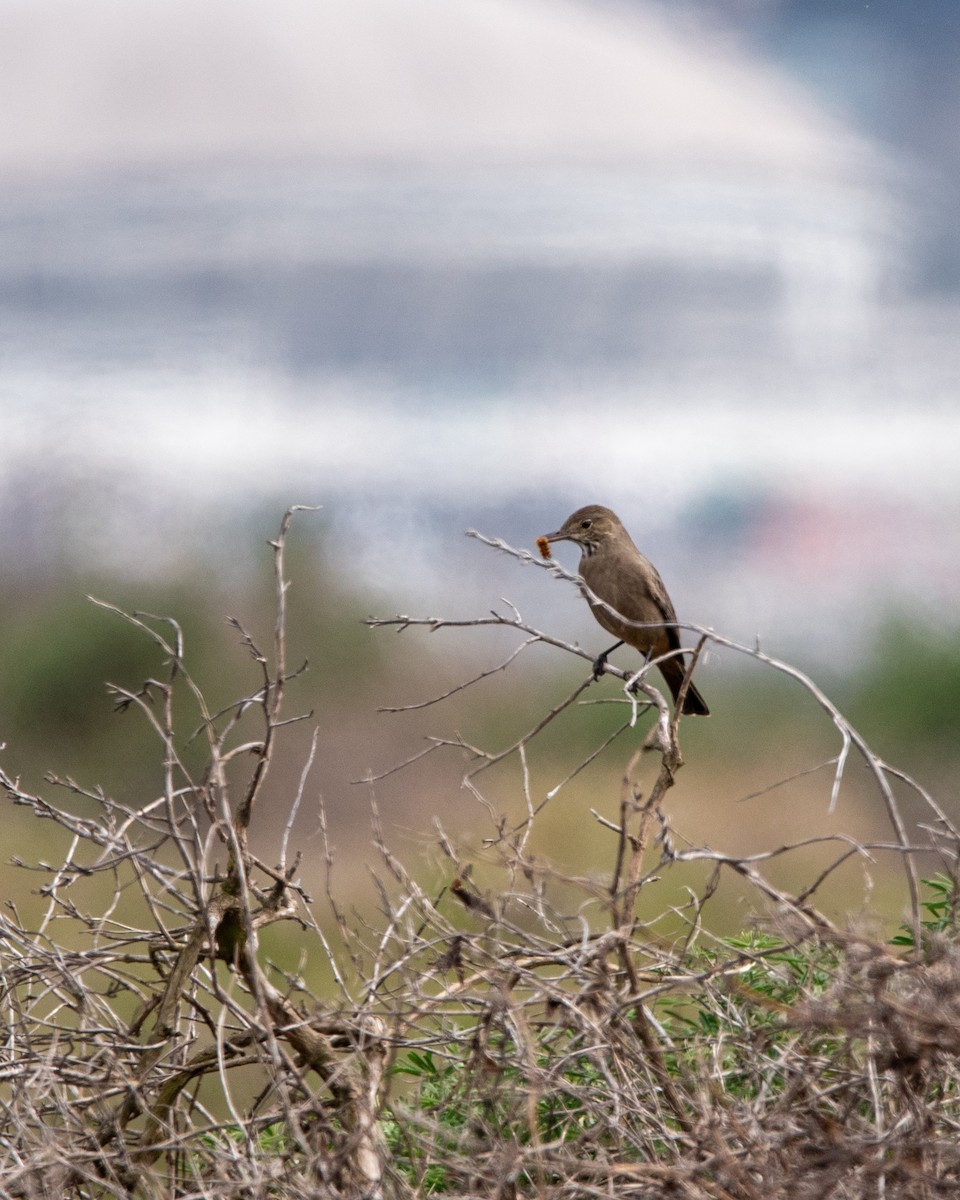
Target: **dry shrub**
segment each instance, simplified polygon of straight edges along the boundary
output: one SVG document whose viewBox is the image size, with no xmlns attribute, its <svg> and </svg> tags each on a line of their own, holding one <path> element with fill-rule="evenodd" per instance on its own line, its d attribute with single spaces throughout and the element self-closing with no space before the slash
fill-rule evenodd
<svg viewBox="0 0 960 1200">
<path fill-rule="evenodd" d="M 678 721 L 645 677 L 625 679 L 626 729 L 648 708 L 654 723 L 624 770 L 606 877 L 563 876 L 532 851 L 539 800 L 529 785 L 528 760 L 543 729 L 579 699 L 590 677 L 502 752 L 487 752 L 456 737 L 432 741 L 429 752 L 453 746 L 468 759 L 464 783 L 490 815 L 490 837 L 468 854 L 437 822 L 434 839 L 447 881 L 430 894 L 390 849 L 372 809 L 381 920 L 375 925 L 347 916 L 329 887 L 319 923 L 289 851 L 293 823 L 308 788 L 309 758 L 273 863 L 252 852 L 249 832 L 287 723 L 282 707 L 287 686 L 284 552 L 292 509 L 274 545 L 278 624 L 269 654 L 236 627 L 260 674 L 255 691 L 214 714 L 190 674 L 176 622 L 120 613 L 160 647 L 166 670 L 136 691 L 113 688 L 119 705 L 137 710 L 156 732 L 164 782 L 159 796 L 135 805 L 68 781 L 55 781 L 57 803 L 0 774 L 8 799 L 54 825 L 68 846 L 56 862 L 23 865 L 40 877 L 47 910 L 32 930 L 12 911 L 2 919 L 2 1195 L 20 1197 L 369 1197 L 439 1194 L 484 1197 L 933 1197 L 957 1192 L 960 962 L 954 936 L 958 832 L 924 789 L 887 768 L 808 678 L 788 666 L 700 629 L 697 636 L 794 676 L 837 730 L 834 793 L 853 755 L 866 765 L 892 830 L 888 842 L 870 845 L 834 836 L 835 857 L 802 891 L 788 894 L 769 878 L 768 865 L 792 846 L 743 858 L 677 842 L 661 805 L 682 766 Z M 815 907 L 818 888 L 850 856 L 895 855 L 911 901 L 910 922 L 895 944 L 839 927 Z M 335 986 L 321 997 L 265 960 L 261 931 L 288 922 L 305 953 L 330 959 Z M 763 921 L 737 939 L 712 935 L 703 913 L 726 876 L 748 888 Z M 519 763 L 524 818 L 511 824 L 482 793 L 482 771 L 509 757 Z M 680 863 L 700 865 L 701 886 L 661 918 L 641 915 L 641 898 Z M 509 613 L 465 623 L 514 628 L 523 638 L 499 672 L 535 642 L 588 657 Z M 911 789 L 927 808 L 928 820 L 908 834 L 893 784 Z M 373 624 L 441 629 L 458 623 L 399 617 Z M 925 898 L 916 868 L 922 854 L 939 869 Z M 183 748 L 197 738 L 204 746 L 202 769 L 186 765 Z"/>
</svg>

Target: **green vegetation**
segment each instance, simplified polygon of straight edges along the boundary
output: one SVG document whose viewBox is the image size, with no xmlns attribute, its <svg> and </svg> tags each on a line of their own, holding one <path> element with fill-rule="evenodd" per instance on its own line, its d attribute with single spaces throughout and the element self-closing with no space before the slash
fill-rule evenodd
<svg viewBox="0 0 960 1200">
<path fill-rule="evenodd" d="M 957 714 L 960 709 L 960 631 L 936 629 L 906 617 L 890 619 L 882 628 L 864 667 L 844 691 L 845 710 L 867 735 L 886 747 L 899 761 L 906 755 L 915 762 L 934 761 L 955 763 L 958 757 Z"/>
<path fill-rule="evenodd" d="M 407 1051 L 393 1070 L 408 1086 L 382 1122 L 393 1167 L 416 1195 L 462 1194 L 474 1155 L 491 1147 L 512 1147 L 515 1160 L 527 1164 L 514 1177 L 519 1192 L 569 1185 L 572 1161 L 581 1180 L 604 1175 L 584 1168 L 589 1164 L 617 1164 L 609 1175 L 638 1184 L 644 1177 L 685 1179 L 691 1195 L 712 1196 L 724 1170 L 677 1165 L 677 1141 L 692 1135 L 684 1110 L 660 1112 L 644 1091 L 652 1073 L 647 1049 L 640 1043 L 632 1060 L 621 1059 L 626 1029 L 656 1030 L 673 1094 L 709 1100 L 701 1116 L 730 1131 L 752 1125 L 753 1139 L 742 1169 L 761 1171 L 778 1122 L 803 1121 L 811 1131 L 843 1119 L 856 1131 L 847 1144 L 836 1138 L 836 1154 L 851 1166 L 884 1120 L 869 1092 L 871 1064 L 895 1062 L 896 1053 L 885 1037 L 904 1038 L 881 1003 L 871 1006 L 871 1022 L 862 1006 L 871 970 L 891 970 L 894 960 L 882 946 L 860 942 L 861 963 L 854 967 L 842 945 L 819 941 L 788 945 L 780 937 L 754 931 L 688 955 L 686 980 L 703 984 L 684 997 L 664 980 L 662 994 L 647 1010 L 624 1007 L 596 1040 L 555 1017 L 531 1022 L 532 1044 L 525 1045 L 503 1032 L 487 1041 L 480 1059 L 475 1036 L 449 1040 L 440 1051 Z M 960 1077 L 943 1061 L 947 1076 L 932 1071 L 920 1085 L 911 1081 L 911 1094 L 951 1113 L 960 1105 Z M 944 912 L 956 913 L 956 889 L 941 877 L 926 884 L 935 897 L 926 903 L 925 932 L 957 938 L 957 925 L 944 926 Z M 928 976 L 923 989 L 911 990 L 915 1037 L 936 1003 L 936 987 Z M 783 1183 L 789 1179 L 789 1155 L 775 1161 L 773 1167 Z M 960 979 L 952 966 L 947 989 L 956 993 Z M 794 1160 L 799 1166 L 814 1147 L 807 1145 Z M 564 1170 L 552 1171 L 545 1162 L 563 1162 Z M 657 1163 L 670 1170 L 659 1177 Z"/>
</svg>

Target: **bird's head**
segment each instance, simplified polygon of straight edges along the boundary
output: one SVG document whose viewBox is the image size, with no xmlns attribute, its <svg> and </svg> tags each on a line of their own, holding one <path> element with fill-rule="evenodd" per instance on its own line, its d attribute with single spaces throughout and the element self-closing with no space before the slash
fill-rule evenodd
<svg viewBox="0 0 960 1200">
<path fill-rule="evenodd" d="M 559 530 L 546 536 L 547 543 L 567 540 L 577 543 L 585 555 L 589 555 L 596 552 L 607 540 L 614 537 L 624 529 L 620 521 L 612 510 L 598 505 L 591 505 L 579 509 L 569 516 Z"/>
</svg>

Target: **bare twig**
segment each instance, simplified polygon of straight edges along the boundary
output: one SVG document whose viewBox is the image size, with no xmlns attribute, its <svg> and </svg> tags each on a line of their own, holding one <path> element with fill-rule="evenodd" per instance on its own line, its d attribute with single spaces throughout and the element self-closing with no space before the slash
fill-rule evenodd
<svg viewBox="0 0 960 1200">
<path fill-rule="evenodd" d="M 894 831 L 889 840 L 818 831 L 748 852 L 683 835 L 665 804 L 678 780 L 682 723 L 647 674 L 607 669 L 627 687 L 613 730 L 547 753 L 542 733 L 562 714 L 575 715 L 593 676 L 523 719 L 502 750 L 445 730 L 400 765 L 412 772 L 423 755 L 451 747 L 468 758 L 462 782 L 484 806 L 496 833 L 468 847 L 434 817 L 436 855 L 427 882 L 393 850 L 371 786 L 371 874 L 379 914 L 351 913 L 339 900 L 322 796 L 317 814 L 328 914 L 308 908 L 294 835 L 317 754 L 318 731 L 292 778 L 269 865 L 249 847 L 269 766 L 283 754 L 287 687 L 285 546 L 293 508 L 273 544 L 276 620 L 268 654 L 235 622 L 257 672 L 251 691 L 213 713 L 192 674 L 179 624 L 106 606 L 162 653 L 166 666 L 139 688 L 113 688 L 119 704 L 147 723 L 157 747 L 159 790 L 140 802 L 58 778 L 39 796 L 0 770 L 0 786 L 10 802 L 45 824 L 43 860 L 20 864 L 44 899 L 34 927 L 11 904 L 0 916 L 0 1107 L 3 1195 L 232 1200 L 234 1196 L 361 1200 L 412 1200 L 429 1195 L 540 1198 L 835 1200 L 953 1196 L 960 1185 L 960 953 L 957 949 L 960 838 L 947 813 L 919 783 L 881 761 L 805 674 L 702 628 L 686 676 L 708 648 L 741 655 L 794 680 L 837 730 L 838 753 L 805 772 L 830 810 L 858 755 Z M 912 899 L 911 918 L 898 943 L 886 942 L 828 910 L 824 885 L 854 861 L 873 871 L 888 859 L 900 864 Z M 575 873 L 550 863 L 542 848 L 543 809 L 588 768 L 609 861 L 597 869 L 574 843 Z M 592 664 L 589 653 L 537 629 L 511 607 L 473 621 L 402 617 L 369 623 L 404 630 L 511 629 L 520 640 L 510 654 L 435 698 L 388 710 L 444 712 L 442 702 L 521 666 L 525 649 L 539 642 Z M 303 964 L 314 953 L 333 973 L 329 996 L 266 960 L 260 931 L 287 921 Z M 600 754 L 639 720 L 647 704 L 651 727 L 632 743 L 618 784 L 595 768 Z M 518 780 L 504 811 L 477 790 L 479 773 L 502 762 L 515 762 Z M 932 815 L 908 835 L 892 786 L 907 787 Z M 914 862 L 925 856 L 945 869 L 923 907 Z M 476 534 L 486 544 L 582 586 L 558 565 Z M 733 912 L 731 901 L 750 915 L 734 937 L 710 921 L 715 908 Z M 190 771 L 183 745 L 206 758 Z M 254 765 L 234 784 L 240 757 Z"/>
</svg>

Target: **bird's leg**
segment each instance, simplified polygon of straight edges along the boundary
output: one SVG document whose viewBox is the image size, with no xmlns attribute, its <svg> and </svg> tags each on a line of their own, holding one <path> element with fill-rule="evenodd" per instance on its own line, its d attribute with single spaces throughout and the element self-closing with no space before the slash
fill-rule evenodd
<svg viewBox="0 0 960 1200">
<path fill-rule="evenodd" d="M 644 656 L 644 667 L 639 670 L 634 676 L 628 690 L 636 695 L 639 689 L 639 678 L 647 664 L 650 662 L 652 655 L 652 646 Z"/>
<path fill-rule="evenodd" d="M 625 643 L 622 639 L 599 655 L 593 664 L 593 678 L 595 682 L 605 672 L 607 656 Z"/>
</svg>

